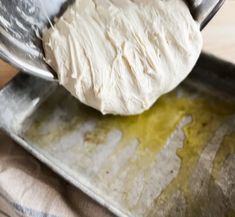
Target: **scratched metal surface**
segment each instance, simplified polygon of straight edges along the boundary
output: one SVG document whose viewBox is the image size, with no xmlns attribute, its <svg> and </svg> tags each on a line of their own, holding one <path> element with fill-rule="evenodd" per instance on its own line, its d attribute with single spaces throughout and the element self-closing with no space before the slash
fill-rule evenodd
<svg viewBox="0 0 235 217">
<path fill-rule="evenodd" d="M 125 217 L 202 216 L 220 217 L 225 216 L 234 216 L 235 212 L 235 87 L 235 66 L 204 54 L 203 53 L 194 70 L 186 81 L 173 92 L 163 97 L 147 112 L 142 115 L 130 117 L 102 116 L 96 111 L 82 105 L 62 88 L 49 82 L 25 75 L 20 75 L 4 88 L 0 93 L 0 126 L 26 149 L 67 180 L 109 209 L 116 215 Z"/>
<path fill-rule="evenodd" d="M 60 15 L 66 9 L 68 5 L 72 4 L 75 0 L 49 0 L 51 1 L 43 0 L 0 0 L 0 57 L 23 71 L 30 73 L 48 80 L 55 80 L 52 69 L 47 65 L 43 59 L 44 55 L 42 45 L 42 41 L 41 37 L 43 30 L 49 26 L 49 18 L 53 23 L 53 18 Z"/>
</svg>

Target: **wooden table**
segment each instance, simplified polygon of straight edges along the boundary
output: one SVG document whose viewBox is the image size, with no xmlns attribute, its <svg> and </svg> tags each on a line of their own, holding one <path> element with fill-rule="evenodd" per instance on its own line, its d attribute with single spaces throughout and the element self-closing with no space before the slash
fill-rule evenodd
<svg viewBox="0 0 235 217">
<path fill-rule="evenodd" d="M 235 63 L 235 13 L 234 15 L 235 9 L 235 0 L 227 0 L 223 7 L 216 16 L 206 28 L 203 32 L 204 44 L 204 50 L 212 53 L 220 57 L 228 60 Z M 17 70 L 13 67 L 12 67 L 0 60 L 0 87 L 9 80 L 16 74 Z"/>
<path fill-rule="evenodd" d="M 204 50 L 208 51 L 220 57 L 228 60 L 235 63 L 235 0 L 227 0 L 224 5 L 213 20 L 209 23 L 207 27 L 203 30 L 204 46 Z"/>
</svg>

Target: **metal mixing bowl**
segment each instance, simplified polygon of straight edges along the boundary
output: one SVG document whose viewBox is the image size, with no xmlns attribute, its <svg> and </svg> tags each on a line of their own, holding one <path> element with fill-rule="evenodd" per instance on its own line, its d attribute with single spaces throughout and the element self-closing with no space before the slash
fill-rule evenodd
<svg viewBox="0 0 235 217">
<path fill-rule="evenodd" d="M 68 5 L 73 3 L 75 0 L 0 0 L 0 58 L 1 58 L 20 69 L 20 70 L 37 76 L 48 80 L 52 80 L 56 81 L 56 74 L 43 60 L 44 55 L 40 36 L 43 29 L 48 26 L 49 20 L 54 18 L 54 16 L 59 15 L 66 9 Z M 204 27 L 218 10 L 225 0 L 184 0 L 187 2 L 192 14 L 196 20 L 200 23 L 202 28 Z"/>
</svg>

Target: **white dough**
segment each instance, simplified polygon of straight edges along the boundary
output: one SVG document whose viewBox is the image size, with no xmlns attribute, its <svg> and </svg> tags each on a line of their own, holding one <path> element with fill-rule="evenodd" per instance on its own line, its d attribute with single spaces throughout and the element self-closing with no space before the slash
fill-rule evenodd
<svg viewBox="0 0 235 217">
<path fill-rule="evenodd" d="M 58 74 L 60 84 L 62 85 L 83 103 L 99 110 L 104 114 L 108 113 L 126 115 L 138 114 L 150 108 L 159 97 L 175 88 L 191 71 L 199 56 L 202 46 L 202 39 L 199 26 L 193 19 L 188 8 L 183 0 L 76 0 L 75 4 L 68 8 L 62 17 L 56 22 L 55 27 L 45 31 L 43 38 L 46 61 Z"/>
</svg>

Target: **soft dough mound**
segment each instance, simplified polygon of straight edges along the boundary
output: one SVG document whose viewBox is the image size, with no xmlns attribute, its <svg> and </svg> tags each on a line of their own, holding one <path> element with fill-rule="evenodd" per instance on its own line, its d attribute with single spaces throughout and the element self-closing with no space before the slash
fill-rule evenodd
<svg viewBox="0 0 235 217">
<path fill-rule="evenodd" d="M 60 84 L 62 85 L 83 103 L 99 110 L 104 114 L 108 113 L 125 115 L 138 114 L 150 108 L 153 103 L 161 96 L 174 88 L 189 74 L 198 58 L 202 47 L 202 39 L 199 26 L 193 19 L 188 8 L 183 0 L 76 0 L 74 4 L 68 8 L 62 17 L 58 19 L 54 27 L 49 29 L 44 32 L 43 38 L 46 61 L 58 74 Z"/>
</svg>

